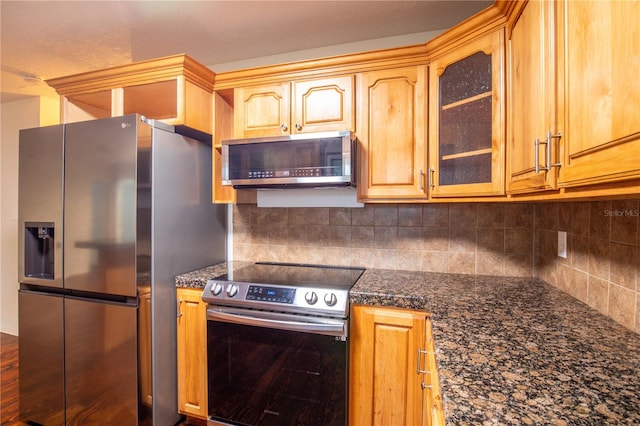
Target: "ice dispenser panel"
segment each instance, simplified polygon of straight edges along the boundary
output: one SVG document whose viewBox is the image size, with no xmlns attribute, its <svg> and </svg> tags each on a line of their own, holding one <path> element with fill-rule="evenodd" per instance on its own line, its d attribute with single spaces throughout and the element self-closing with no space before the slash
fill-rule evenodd
<svg viewBox="0 0 640 426">
<path fill-rule="evenodd" d="M 24 248 L 25 252 L 24 272 L 26 277 L 29 277 L 54 280 L 54 255 L 55 239 L 54 224 L 49 222 L 25 222 Z"/>
</svg>

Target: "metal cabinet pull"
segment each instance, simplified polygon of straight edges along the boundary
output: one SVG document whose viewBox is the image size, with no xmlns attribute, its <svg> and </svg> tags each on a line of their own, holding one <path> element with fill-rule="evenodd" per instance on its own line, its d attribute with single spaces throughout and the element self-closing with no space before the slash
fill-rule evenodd
<svg viewBox="0 0 640 426">
<path fill-rule="evenodd" d="M 301 131 L 302 129 L 302 125 L 298 123 L 296 123 L 295 128 L 296 126 L 296 130 Z"/>
<path fill-rule="evenodd" d="M 424 192 L 425 191 L 424 182 L 424 177 L 425 175 L 422 168 L 419 171 L 419 186 L 420 190 Z"/>
<path fill-rule="evenodd" d="M 183 301 L 184 300 L 180 299 L 178 300 L 177 301 L 177 318 L 179 318 L 183 315 L 180 309 L 181 304 Z"/>
<path fill-rule="evenodd" d="M 535 174 L 538 174 L 540 169 L 539 162 L 539 148 L 540 142 L 539 138 L 536 138 L 534 142 L 534 156 L 535 170 Z"/>
<path fill-rule="evenodd" d="M 435 189 L 435 169 L 433 166 L 429 168 L 428 183 L 428 185 L 431 190 Z"/>
<path fill-rule="evenodd" d="M 562 133 L 560 132 L 556 134 L 552 135 L 550 131 L 547 131 L 546 142 L 546 169 L 547 171 L 551 169 L 551 167 L 559 167 L 562 165 L 560 162 L 551 164 L 551 139 L 559 139 L 562 137 Z"/>
<path fill-rule="evenodd" d="M 281 131 L 286 132 L 288 131 L 288 126 L 285 124 L 283 124 L 280 126 L 281 130 Z"/>
<path fill-rule="evenodd" d="M 547 131 L 546 137 L 545 141 L 540 141 L 540 139 L 536 137 L 534 144 L 534 151 L 535 173 L 538 174 L 540 170 L 539 157 L 539 148 L 540 144 L 545 144 L 545 164 L 542 170 L 549 171 L 553 167 L 561 167 L 562 163 L 560 162 L 551 164 L 551 139 L 559 139 L 562 137 L 562 133 L 553 134 L 549 131 Z"/>
<path fill-rule="evenodd" d="M 422 369 L 421 370 L 422 360 L 422 354 L 427 355 L 427 351 L 420 348 L 418 348 L 417 353 L 418 351 L 417 362 L 417 374 L 429 374 L 429 371 Z"/>
</svg>

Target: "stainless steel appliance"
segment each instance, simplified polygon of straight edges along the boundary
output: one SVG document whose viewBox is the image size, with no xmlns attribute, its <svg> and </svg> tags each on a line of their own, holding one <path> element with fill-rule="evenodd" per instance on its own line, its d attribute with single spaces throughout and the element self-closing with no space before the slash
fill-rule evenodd
<svg viewBox="0 0 640 426">
<path fill-rule="evenodd" d="M 178 421 L 176 380 L 176 302 L 174 276 L 225 259 L 226 209 L 211 203 L 211 136 L 192 132 L 190 137 L 175 133 L 175 128 L 135 115 L 24 130 L 20 132 L 19 159 L 19 356 L 20 370 L 19 383 L 21 420 L 48 425 L 134 425 L 139 424 L 172 425 Z"/>
<path fill-rule="evenodd" d="M 256 263 L 208 281 L 203 293 L 203 299 L 209 303 L 207 311 L 209 425 L 228 424 L 251 425 L 347 425 L 348 405 L 348 344 L 349 290 L 365 270 L 360 268 L 353 268 L 274 263 Z"/>
<path fill-rule="evenodd" d="M 356 186 L 357 142 L 353 133 L 349 131 L 328 132 L 288 135 L 259 138 L 226 140 L 222 140 L 222 185 L 232 185 L 236 188 L 316 187 L 339 186 Z"/>
</svg>

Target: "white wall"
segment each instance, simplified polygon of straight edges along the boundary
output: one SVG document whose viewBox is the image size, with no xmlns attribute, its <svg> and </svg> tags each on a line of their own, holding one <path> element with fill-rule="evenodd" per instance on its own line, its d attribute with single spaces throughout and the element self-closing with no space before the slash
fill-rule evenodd
<svg viewBox="0 0 640 426">
<path fill-rule="evenodd" d="M 52 91 L 51 96 L 33 97 L 1 104 L 0 109 L 1 138 L 0 143 L 0 296 L 0 332 L 18 335 L 18 218 L 18 150 L 19 130 L 23 129 L 55 124 L 59 123 L 60 109 L 59 97 Z"/>
<path fill-rule="evenodd" d="M 445 30 L 437 30 L 428 32 L 416 33 L 397 36 L 329 46 L 324 47 L 255 58 L 241 61 L 216 64 L 208 64 L 207 66 L 217 73 L 218 73 L 285 63 L 361 52 L 423 44 L 440 34 Z"/>
<path fill-rule="evenodd" d="M 37 96 L 26 99 L 2 104 L 0 115 L 1 130 L 0 149 L 0 282 L 0 331 L 14 335 L 18 334 L 18 269 L 17 265 L 18 237 L 18 138 L 20 129 L 40 126 L 40 100 Z"/>
</svg>

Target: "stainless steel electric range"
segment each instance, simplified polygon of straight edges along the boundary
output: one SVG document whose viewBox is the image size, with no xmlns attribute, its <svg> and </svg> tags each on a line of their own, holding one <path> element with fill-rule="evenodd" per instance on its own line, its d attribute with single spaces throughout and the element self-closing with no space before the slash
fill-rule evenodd
<svg viewBox="0 0 640 426">
<path fill-rule="evenodd" d="M 209 304 L 207 311 L 208 405 L 209 425 L 346 425 L 348 412 L 348 346 L 349 291 L 365 269 L 316 265 L 273 263 L 255 263 L 208 281 L 202 299 Z"/>
</svg>

